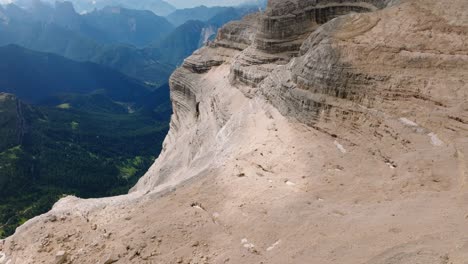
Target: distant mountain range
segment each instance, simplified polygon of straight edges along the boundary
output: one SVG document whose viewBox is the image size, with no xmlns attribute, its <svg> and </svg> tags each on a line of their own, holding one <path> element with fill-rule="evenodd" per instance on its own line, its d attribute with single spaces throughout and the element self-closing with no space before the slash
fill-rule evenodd
<svg viewBox="0 0 468 264">
<path fill-rule="evenodd" d="M 70 0 L 76 8 L 79 13 L 88 13 L 93 11 L 97 9 L 101 9 L 107 6 L 115 6 L 122 7 L 130 9 L 139 10 L 147 10 L 151 11 L 155 14 L 160 16 L 164 16 L 169 14 L 175 11 L 177 9 L 175 7 L 165 1 L 161 0 Z M 12 2 L 22 7 L 29 8 L 35 5 L 39 0 L 15 0 Z M 57 2 L 54 0 L 43 0 L 43 1 L 52 5 Z"/>
<path fill-rule="evenodd" d="M 83 37 L 89 38 L 102 44 L 128 44 L 141 47 L 162 39 L 172 31 L 174 27 L 171 23 L 164 18 L 156 15 L 150 11 L 142 10 L 133 10 L 120 7 L 116 7 L 108 6 L 80 16 L 75 10 L 72 2 L 56 2 L 54 6 L 36 0 L 34 4 L 27 8 L 21 8 L 14 4 L 5 5 L 3 13 L 8 19 L 8 23 L 3 26 L 19 24 L 24 25 L 38 23 L 42 26 L 47 26 L 54 25 L 59 26 L 65 30 L 72 31 Z"/>
<path fill-rule="evenodd" d="M 268 0 L 167 0 L 165 1 L 176 7 L 179 9 L 186 8 L 191 8 L 203 5 L 211 7 L 214 6 L 232 6 L 255 5 L 259 5 L 267 1 Z"/>
<path fill-rule="evenodd" d="M 228 7 L 214 7 L 198 6 L 200 7 L 181 9 L 177 10 L 170 14 L 166 17 L 173 25 L 177 26 L 181 25 L 190 20 L 207 21 L 218 14 L 230 8 Z"/>
<path fill-rule="evenodd" d="M 9 45 L 0 48 L 0 87 L 1 91 L 14 94 L 23 100 L 32 103 L 38 103 L 52 96 L 63 94 L 78 94 L 101 93 L 116 101 L 129 102 L 137 101 L 149 94 L 149 88 L 142 83 L 119 72 L 100 65 L 88 62 L 76 62 L 54 54 L 44 53 L 28 50 L 16 45 Z"/>
<path fill-rule="evenodd" d="M 197 49 L 204 45 L 206 41 L 214 38 L 220 28 L 225 24 L 231 21 L 240 19 L 246 15 L 258 11 L 257 7 L 248 6 L 250 7 L 200 7 L 189 9 L 179 10 L 167 17 L 175 23 L 184 23 L 179 26 L 170 34 L 161 41 L 153 44 L 151 48 L 159 51 L 159 60 L 164 63 L 174 65 L 180 65 L 184 59 L 193 53 Z M 190 14 L 194 14 L 199 20 L 192 20 Z"/>
<path fill-rule="evenodd" d="M 218 28 L 227 22 L 239 19 L 246 14 L 257 11 L 255 7 L 228 8 L 224 7 L 201 7 L 177 11 L 168 17 L 177 24 L 182 23 L 179 27 L 175 28 L 169 21 L 148 11 L 133 10 L 117 7 L 108 7 L 83 15 L 78 14 L 70 2 L 58 2 L 53 6 L 36 0 L 28 9 L 24 9 L 14 4 L 5 5 L 0 12 L 0 19 L 5 20 L 0 25 L 0 45 L 17 44 L 33 50 L 54 53 L 78 61 L 89 61 L 104 65 L 157 87 L 165 83 L 173 70 L 189 55 L 217 32 Z M 192 12 L 198 20 L 189 19 Z"/>
<path fill-rule="evenodd" d="M 217 27 L 212 26 L 204 22 L 196 20 L 190 20 L 177 28 L 166 38 L 162 41 L 154 44 L 154 46 L 150 49 L 155 50 L 159 53 L 158 57 L 162 62 L 173 65 L 180 65 L 186 57 L 192 54 L 192 52 L 202 46 L 205 40 L 217 32 Z"/>
<path fill-rule="evenodd" d="M 13 4 L 5 5 L 2 12 L 5 22 L 0 24 L 0 45 L 17 44 L 33 50 L 54 53 L 78 61 L 89 61 L 104 65 L 141 80 L 159 86 L 166 82 L 175 66 L 162 64 L 157 57 L 152 57 L 156 52 L 149 53 L 134 46 L 138 44 L 144 45 L 162 40 L 174 28 L 166 19 L 157 16 L 147 11 L 138 11 L 119 8 L 109 8 L 84 15 L 78 15 L 74 10 L 72 5 L 68 3 L 59 3 L 54 7 L 37 1 L 35 7 L 25 10 Z"/>
<path fill-rule="evenodd" d="M 164 18 L 155 15 L 150 11 L 133 10 L 119 7 L 106 7 L 102 9 L 94 11 L 88 14 L 82 16 L 85 24 L 90 25 L 101 32 L 104 32 L 107 39 L 102 39 L 101 42 L 114 43 L 118 42 L 131 44 L 140 47 L 145 46 L 153 42 L 161 40 L 171 32 L 175 27 Z"/>
<path fill-rule="evenodd" d="M 188 21 L 193 20 L 197 20 L 210 23 L 214 23 L 218 26 L 221 26 L 227 22 L 240 19 L 245 15 L 249 13 L 258 12 L 259 8 L 263 8 L 263 5 L 242 5 L 244 6 L 232 7 L 224 7 L 218 6 L 212 7 L 200 6 L 192 8 L 180 9 L 175 11 L 166 17 L 173 25 L 178 26 L 183 24 Z"/>
</svg>

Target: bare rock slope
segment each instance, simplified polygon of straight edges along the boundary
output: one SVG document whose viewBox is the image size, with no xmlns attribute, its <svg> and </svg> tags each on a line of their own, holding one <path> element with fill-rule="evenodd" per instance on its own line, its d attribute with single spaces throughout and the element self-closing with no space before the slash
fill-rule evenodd
<svg viewBox="0 0 468 264">
<path fill-rule="evenodd" d="M 233 263 L 460 264 L 468 264 L 468 65 L 468 2 L 464 0 L 441 1 L 433 0 L 384 1 L 360 0 L 270 0 L 267 11 L 229 24 L 219 31 L 217 40 L 193 54 L 171 77 L 171 94 L 174 112 L 164 152 L 128 196 L 84 201 L 73 197 L 64 198 L 48 214 L 35 218 L 18 229 L 15 235 L 0 243 L 0 263 L 21 264 L 36 263 Z"/>
</svg>

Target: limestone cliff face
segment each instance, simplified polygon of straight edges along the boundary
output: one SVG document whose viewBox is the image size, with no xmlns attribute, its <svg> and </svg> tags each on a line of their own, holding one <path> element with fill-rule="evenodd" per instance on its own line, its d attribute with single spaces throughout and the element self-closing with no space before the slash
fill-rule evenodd
<svg viewBox="0 0 468 264">
<path fill-rule="evenodd" d="M 172 76 L 170 82 L 174 113 L 162 155 L 128 196 L 94 200 L 81 200 L 70 197 L 59 202 L 51 212 L 28 222 L 12 237 L 0 243 L 0 263 L 152 263 L 272 263 L 465 264 L 468 257 L 467 229 L 468 197 L 468 3 L 463 0 L 444 2 L 433 0 L 380 1 L 360 0 L 270 0 L 266 11 L 229 24 L 219 31 L 217 39 L 193 54 Z"/>
<path fill-rule="evenodd" d="M 466 82 L 468 69 L 466 44 L 467 38 L 467 26 L 451 25 L 446 22 L 450 17 L 437 16 L 437 10 L 443 7 L 439 4 L 429 3 L 423 4 L 409 1 L 399 6 L 372 14 L 354 14 L 336 19 L 315 31 L 303 42 L 298 55 L 286 65 L 276 69 L 259 86 L 259 93 L 266 97 L 279 111 L 330 134 L 334 134 L 347 140 L 352 145 L 359 144 L 361 135 L 366 135 L 366 139 L 391 145 L 403 152 L 407 152 L 410 140 L 405 137 L 391 119 L 407 118 L 411 119 L 424 128 L 421 134 L 438 134 L 448 145 L 466 136 L 466 123 L 459 121 L 466 119 L 466 108 L 468 87 Z M 372 153 L 379 153 L 387 160 L 390 150 L 375 144 L 368 149 Z M 348 134 L 355 133 L 355 137 Z"/>
<path fill-rule="evenodd" d="M 348 0 L 340 1 L 318 0 L 308 0 L 284 1 L 278 0 L 269 2 L 267 10 L 260 18 L 260 27 L 257 36 L 256 48 L 271 53 L 277 53 L 287 51 L 293 52 L 298 51 L 304 39 L 320 25 L 325 23 L 337 17 L 354 12 L 369 12 L 377 9 L 386 7 L 386 0 Z"/>
</svg>

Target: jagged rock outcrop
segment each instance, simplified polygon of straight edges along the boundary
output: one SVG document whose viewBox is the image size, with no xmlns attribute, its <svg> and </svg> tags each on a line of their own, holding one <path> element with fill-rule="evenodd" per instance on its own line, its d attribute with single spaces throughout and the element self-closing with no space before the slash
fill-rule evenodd
<svg viewBox="0 0 468 264">
<path fill-rule="evenodd" d="M 468 34 L 468 3 L 463 0 L 444 2 L 434 0 L 380 1 L 282 1 L 269 1 L 268 11 L 228 25 L 220 31 L 217 39 L 191 56 L 171 77 L 171 95 L 174 107 L 171 129 L 161 156 L 128 196 L 94 200 L 85 200 L 69 197 L 58 203 L 50 213 L 32 220 L 19 228 L 14 236 L 0 243 L 0 264 L 51 263 L 58 252 L 64 252 L 66 263 L 106 263 L 111 255 L 114 263 L 250 263 L 449 264 L 466 264 L 468 249 L 466 237 L 468 222 Z"/>
</svg>

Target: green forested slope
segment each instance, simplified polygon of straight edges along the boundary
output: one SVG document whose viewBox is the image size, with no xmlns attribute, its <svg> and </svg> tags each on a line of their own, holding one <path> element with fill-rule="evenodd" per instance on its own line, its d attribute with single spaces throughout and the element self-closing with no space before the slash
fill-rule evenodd
<svg viewBox="0 0 468 264">
<path fill-rule="evenodd" d="M 85 109 L 94 110 L 89 101 L 82 109 L 75 109 L 74 103 L 64 103 L 56 107 L 32 106 L 23 103 L 14 96 L 0 94 L 0 237 L 11 234 L 17 226 L 32 217 L 45 212 L 64 194 L 72 194 L 86 198 L 122 194 L 127 192 L 150 166 L 161 149 L 161 143 L 168 130 L 168 106 L 163 104 L 157 106 L 162 116 L 150 115 L 142 110 L 131 114 L 117 109 L 115 105 L 105 111 L 93 112 Z M 105 104 L 99 103 L 100 108 Z"/>
</svg>

